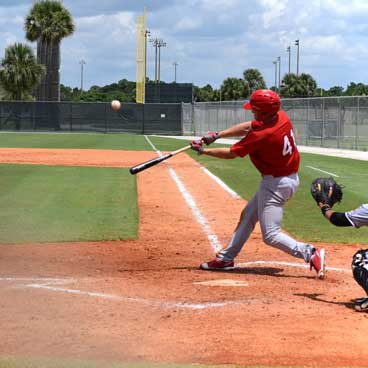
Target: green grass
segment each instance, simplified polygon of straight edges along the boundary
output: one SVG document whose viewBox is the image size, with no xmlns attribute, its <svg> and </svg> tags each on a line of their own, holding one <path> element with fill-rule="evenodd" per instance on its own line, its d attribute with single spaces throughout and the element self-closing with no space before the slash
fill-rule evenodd
<svg viewBox="0 0 368 368">
<path fill-rule="evenodd" d="M 322 216 L 321 212 L 313 200 L 310 193 L 310 184 L 314 178 L 322 176 L 329 176 L 328 174 L 315 170 L 316 168 L 339 176 L 334 178 L 343 185 L 343 199 L 340 205 L 335 205 L 335 210 L 342 211 L 348 211 L 356 208 L 364 203 L 368 203 L 368 162 L 364 161 L 313 154 L 302 153 L 299 173 L 300 181 L 299 189 L 294 198 L 285 205 L 282 228 L 298 239 L 308 242 L 317 242 L 350 243 L 368 244 L 368 226 L 358 229 L 350 227 L 336 227 L 330 223 Z M 250 199 L 257 190 L 261 177 L 247 156 L 243 159 L 224 160 L 206 156 L 199 156 L 192 150 L 187 153 L 221 179 L 231 188 L 246 200 Z M 176 140 L 152 137 L 151 140 L 159 150 L 172 150 L 188 144 L 185 140 Z"/>
<path fill-rule="evenodd" d="M 310 166 L 338 175 L 336 180 L 344 186 L 344 195 L 342 203 L 334 208 L 340 211 L 345 211 L 353 209 L 364 203 L 368 203 L 368 176 L 367 172 L 368 162 L 350 159 L 302 153 L 299 174 L 301 183 L 298 191 L 292 200 L 286 204 L 282 228 L 298 239 L 309 242 L 317 241 L 330 242 L 368 244 L 368 227 L 363 227 L 359 229 L 335 227 L 324 218 L 310 195 L 310 184 L 315 177 L 329 175 L 310 168 Z M 98 134 L 21 133 L 0 133 L 0 146 L 9 147 L 80 148 L 142 150 L 152 150 L 152 148 L 143 136 L 118 134 L 114 135 Z M 250 199 L 258 188 L 260 176 L 247 157 L 243 159 L 224 160 L 198 155 L 190 149 L 187 153 L 219 177 L 246 200 Z M 160 151 L 173 151 L 188 144 L 190 141 L 150 136 L 150 140 Z M 118 191 L 122 197 L 126 186 L 135 185 L 135 176 L 129 175 L 125 169 L 117 169 L 124 176 L 119 184 L 123 187 Z M 6 205 L 2 204 L 2 215 L 0 230 L 9 222 L 7 218 L 12 204 L 9 200 Z M 37 194 L 39 185 L 32 185 L 33 178 L 23 189 L 24 202 L 31 193 Z M 122 237 L 134 236 L 137 226 L 135 222 L 132 226 L 135 228 L 128 234 L 129 222 L 123 221 Z M 135 199 L 128 197 L 121 199 L 120 205 L 125 208 L 135 205 Z M 73 215 L 74 208 L 65 209 L 69 214 L 70 218 L 81 216 L 82 207 L 77 209 L 77 215 Z M 35 203 L 34 207 L 41 213 L 39 221 L 46 221 L 41 212 L 47 209 L 46 203 L 43 208 Z M 105 215 L 103 209 L 96 205 L 96 214 L 100 215 L 100 222 L 109 221 L 101 219 Z M 97 235 L 99 229 L 103 230 L 101 223 L 93 234 L 89 231 L 84 233 L 90 238 Z M 52 192 L 45 197 L 52 197 L 53 185 L 47 189 L 42 189 L 43 193 Z M 110 193 L 106 193 L 103 202 L 108 207 Z M 74 233 L 78 232 L 79 225 L 72 221 L 75 229 Z M 92 175 L 92 183 L 101 179 Z M 88 217 L 82 219 L 88 228 Z M 115 188 L 116 183 L 110 189 L 113 196 Z M 110 216 L 109 209 L 105 207 L 106 215 Z M 50 174 L 46 181 L 51 180 L 54 174 Z M 104 231 L 99 240 L 108 234 Z M 62 206 L 66 206 L 67 202 L 60 201 Z M 16 221 L 16 216 L 13 212 L 13 221 Z M 94 169 L 98 170 L 117 170 L 115 169 Z M 92 184 L 87 182 L 86 188 Z M 68 196 L 64 192 L 61 197 Z M 53 200 L 48 205 L 52 206 Z M 91 218 L 91 222 L 96 221 Z M 28 189 L 32 186 L 33 190 Z"/>
<path fill-rule="evenodd" d="M 0 147 L 13 148 L 50 148 L 73 149 L 95 149 L 142 150 L 151 151 L 152 149 L 143 136 L 122 134 L 80 133 L 0 133 Z"/>
<path fill-rule="evenodd" d="M 341 204 L 334 207 L 339 211 L 348 211 L 368 202 L 368 175 L 362 175 L 366 170 L 368 163 L 363 161 L 330 157 L 312 154 L 302 154 L 301 164 L 299 172 L 300 182 L 300 187 L 293 199 L 286 204 L 282 228 L 300 240 L 310 242 L 317 241 L 324 242 L 355 243 L 368 244 L 368 227 L 357 229 L 350 227 L 336 227 L 323 218 L 322 214 L 310 195 L 310 185 L 313 179 L 320 176 L 328 176 L 330 175 L 308 168 L 310 166 L 339 175 L 336 180 L 344 186 L 344 196 Z M 198 158 L 194 156 L 199 162 L 220 178 L 245 199 L 250 199 L 257 190 L 260 180 L 260 175 L 253 166 L 249 159 L 220 160 L 206 156 Z"/>
<path fill-rule="evenodd" d="M 0 243 L 7 243 L 65 241 L 110 240 L 136 238 L 138 230 L 138 211 L 136 197 L 136 182 L 127 169 L 109 168 L 72 167 L 35 165 L 15 165 L 1 164 L 0 169 L 1 184 L 0 201 Z"/>
</svg>

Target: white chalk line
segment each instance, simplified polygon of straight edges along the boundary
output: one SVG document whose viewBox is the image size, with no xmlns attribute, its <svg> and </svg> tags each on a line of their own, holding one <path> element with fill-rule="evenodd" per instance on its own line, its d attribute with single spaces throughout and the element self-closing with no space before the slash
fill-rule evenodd
<svg viewBox="0 0 368 368">
<path fill-rule="evenodd" d="M 174 169 L 166 162 L 169 170 L 169 174 L 176 184 L 179 190 L 190 209 L 191 209 L 195 219 L 199 224 L 206 235 L 214 251 L 216 252 L 222 249 L 222 246 L 217 236 L 213 231 L 207 220 L 198 207 L 194 199 L 190 193 L 189 193 L 184 184 L 179 178 Z M 154 146 L 147 136 L 144 137 L 147 141 L 160 157 L 162 155 L 160 151 Z"/>
<path fill-rule="evenodd" d="M 229 193 L 232 198 L 237 199 L 238 199 L 242 198 L 218 177 L 212 173 L 207 169 L 198 163 L 199 167 L 221 187 L 227 192 Z"/>
<path fill-rule="evenodd" d="M 18 283 L 17 288 L 23 288 L 42 289 L 50 291 L 71 294 L 121 302 L 132 302 L 165 309 L 173 309 L 177 308 L 197 310 L 202 310 L 212 308 L 216 308 L 244 304 L 240 301 L 214 302 L 202 303 L 174 302 L 172 301 L 164 302 L 160 300 L 155 300 L 133 297 L 128 297 L 119 295 L 69 288 L 62 287 L 54 285 L 63 285 L 78 281 L 78 280 L 72 278 L 68 279 L 31 277 L 27 278 L 21 277 L 0 277 L 0 282 L 14 282 Z M 235 268 L 245 267 L 255 265 L 274 265 L 293 267 L 309 268 L 309 265 L 282 261 L 265 261 L 259 260 L 257 261 L 253 261 L 238 263 L 235 264 Z M 326 267 L 327 270 L 341 272 L 350 273 L 352 270 L 336 267 Z M 203 284 L 210 283 L 213 281 L 208 281 L 204 282 L 196 282 L 193 284 Z M 232 285 L 220 284 L 214 286 L 223 286 L 227 287 Z M 242 284 L 242 286 L 248 286 L 247 281 L 246 284 Z M 227 284 L 231 281 L 227 280 Z"/>
<path fill-rule="evenodd" d="M 234 198 L 235 199 L 240 199 L 241 197 L 240 195 L 233 190 L 225 183 L 218 177 L 212 173 L 198 162 L 197 163 L 197 164 L 200 168 L 202 170 L 211 178 L 223 189 L 230 194 L 230 196 Z M 149 140 L 147 136 L 145 136 L 146 139 L 153 149 L 156 150 L 156 149 Z M 197 139 L 200 137 L 194 138 L 196 137 L 185 137 L 184 139 L 189 140 Z M 167 136 L 160 136 L 167 138 Z M 173 138 L 179 138 L 177 137 L 170 137 Z"/>
<path fill-rule="evenodd" d="M 302 264 L 289 262 L 281 261 L 264 261 L 260 260 L 258 261 L 253 261 L 240 263 L 236 263 L 234 267 L 244 267 L 252 265 L 259 265 L 257 264 L 264 265 L 279 265 L 284 266 L 295 267 L 310 268 L 309 264 Z M 326 265 L 326 270 L 328 270 L 340 272 L 347 272 L 351 273 L 351 269 L 347 269 L 335 267 L 327 267 Z"/>
<path fill-rule="evenodd" d="M 312 166 L 305 166 L 307 167 L 317 171 L 322 172 L 329 175 L 336 177 L 340 177 L 337 174 L 331 173 L 327 171 L 317 168 L 316 168 Z"/>
<path fill-rule="evenodd" d="M 117 295 L 97 292 L 89 291 L 85 291 L 78 289 L 59 287 L 53 286 L 55 285 L 66 284 L 77 281 L 74 279 L 63 279 L 41 278 L 27 278 L 5 277 L 1 277 L 0 281 L 11 282 L 21 282 L 17 286 L 17 288 L 21 288 L 42 289 L 50 291 L 92 297 L 101 299 L 125 302 L 133 302 L 165 309 L 173 309 L 177 308 L 197 310 L 202 310 L 210 308 L 217 308 L 232 305 L 237 305 L 243 303 L 240 301 L 213 302 L 203 303 L 173 302 L 170 301 L 166 302 L 134 297 L 128 297 Z M 23 284 L 25 282 L 29 282 L 31 283 Z"/>
</svg>

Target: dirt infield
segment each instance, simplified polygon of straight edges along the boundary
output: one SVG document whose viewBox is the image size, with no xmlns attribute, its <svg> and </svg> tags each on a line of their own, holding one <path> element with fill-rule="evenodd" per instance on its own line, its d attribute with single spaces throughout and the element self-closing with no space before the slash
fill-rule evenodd
<svg viewBox="0 0 368 368">
<path fill-rule="evenodd" d="M 186 154 L 181 154 L 138 175 L 140 218 L 140 235 L 138 241 L 0 245 L 0 355 L 7 355 L 56 357 L 110 361 L 221 364 L 328 366 L 368 366 L 368 313 L 354 312 L 350 299 L 363 296 L 363 291 L 353 280 L 350 269 L 351 256 L 360 245 L 323 244 L 328 252 L 328 278 L 323 281 L 317 280 L 304 263 L 264 244 L 257 229 L 237 260 L 239 267 L 233 272 L 206 272 L 198 269 L 199 264 L 213 257 L 213 234 L 225 246 L 245 202 L 232 197 L 201 169 L 199 165 Z M 155 156 L 153 152 L 138 152 L 78 150 L 0 149 L 0 162 L 95 166 L 130 166 Z M 195 204 L 197 213 L 188 204 L 188 193 Z M 205 225 L 198 223 L 198 211 L 206 221 Z M 176 177 L 185 188 L 177 186 Z"/>
</svg>

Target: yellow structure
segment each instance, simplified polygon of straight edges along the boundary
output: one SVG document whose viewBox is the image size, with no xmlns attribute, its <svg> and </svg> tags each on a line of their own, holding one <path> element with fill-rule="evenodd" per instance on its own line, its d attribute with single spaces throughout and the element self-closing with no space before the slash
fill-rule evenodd
<svg viewBox="0 0 368 368">
<path fill-rule="evenodd" d="M 145 103 L 145 93 L 146 71 L 146 8 L 144 8 L 144 14 L 137 17 L 136 30 L 136 42 L 137 40 L 136 49 L 136 103 Z"/>
</svg>

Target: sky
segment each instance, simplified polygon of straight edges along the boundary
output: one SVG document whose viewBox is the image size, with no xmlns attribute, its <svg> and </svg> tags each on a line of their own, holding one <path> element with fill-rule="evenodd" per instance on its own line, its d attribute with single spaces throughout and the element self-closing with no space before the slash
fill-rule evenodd
<svg viewBox="0 0 368 368">
<path fill-rule="evenodd" d="M 152 38 L 162 39 L 167 45 L 161 48 L 160 66 L 160 79 L 168 83 L 174 81 L 176 72 L 176 81 L 180 83 L 192 83 L 200 87 L 210 84 L 214 88 L 219 88 L 224 80 L 229 77 L 242 78 L 244 69 L 255 68 L 261 72 L 268 87 L 275 85 L 275 73 L 278 80 L 278 66 L 273 63 L 280 57 L 280 78 L 289 71 L 289 54 L 286 47 L 290 46 L 290 72 L 297 73 L 297 47 L 294 40 L 299 40 L 299 73 L 311 74 L 320 88 L 328 89 L 335 86 L 347 87 L 351 82 L 368 84 L 367 68 L 368 50 L 368 0 L 162 0 L 62 0 L 64 5 L 70 12 L 75 22 L 75 32 L 61 42 L 61 84 L 72 87 L 80 87 L 82 70 L 80 61 L 84 59 L 83 72 L 83 88 L 87 89 L 94 85 L 102 86 L 123 80 L 136 81 L 136 17 L 142 15 L 145 7 L 147 11 L 147 26 Z M 26 43 L 35 49 L 37 44 L 25 40 L 24 21 L 34 2 L 30 0 L 0 0 L 0 59 L 4 57 L 6 47 L 17 42 Z M 147 42 L 147 78 L 155 80 L 155 49 L 152 43 Z"/>
</svg>

